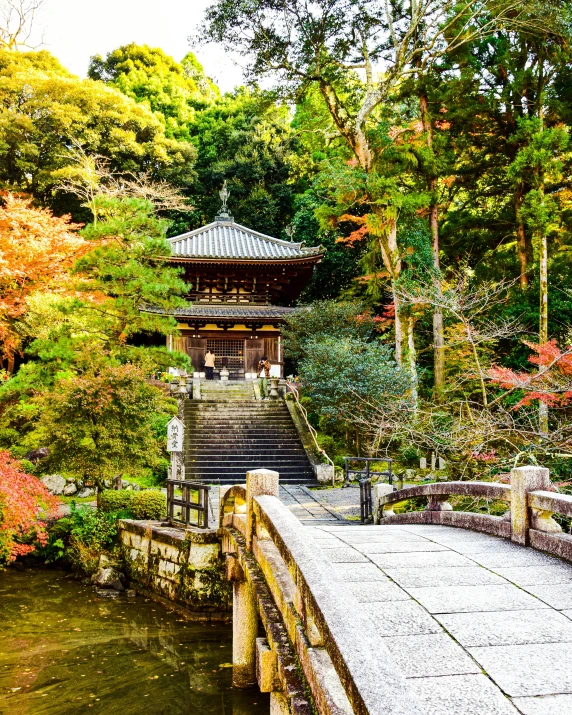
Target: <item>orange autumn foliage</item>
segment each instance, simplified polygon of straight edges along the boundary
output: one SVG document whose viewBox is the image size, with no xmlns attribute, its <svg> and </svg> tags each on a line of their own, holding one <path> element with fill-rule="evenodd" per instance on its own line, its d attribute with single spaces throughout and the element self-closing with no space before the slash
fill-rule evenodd
<svg viewBox="0 0 572 715">
<path fill-rule="evenodd" d="M 75 260 L 90 248 L 90 244 L 82 239 L 76 232 L 82 225 L 72 223 L 70 217 L 56 217 L 47 209 L 35 208 L 30 200 L 7 193 L 2 196 L 0 211 L 0 355 L 10 363 L 19 346 L 19 338 L 12 324 L 26 312 L 26 300 L 30 294 L 36 291 L 49 288 L 63 292 L 70 288 L 69 271 Z"/>
<path fill-rule="evenodd" d="M 529 405 L 535 401 L 542 402 L 550 407 L 562 407 L 570 405 L 572 398 L 572 346 L 563 351 L 559 348 L 555 340 L 551 340 L 541 345 L 526 341 L 522 341 L 535 353 L 527 359 L 532 364 L 538 367 L 538 372 L 530 372 L 514 371 L 508 368 L 495 366 L 489 370 L 489 378 L 503 389 L 512 390 L 520 390 L 524 391 L 524 397 L 515 405 L 514 409 Z"/>
</svg>

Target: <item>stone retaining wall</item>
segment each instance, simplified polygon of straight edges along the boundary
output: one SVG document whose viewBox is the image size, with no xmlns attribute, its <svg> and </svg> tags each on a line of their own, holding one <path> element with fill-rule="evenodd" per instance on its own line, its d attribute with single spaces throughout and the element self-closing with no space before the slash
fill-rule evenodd
<svg viewBox="0 0 572 715">
<path fill-rule="evenodd" d="M 220 541 L 216 530 L 186 530 L 160 526 L 160 522 L 121 520 L 120 525 L 120 536 L 123 565 L 126 574 L 133 587 L 137 590 L 182 606 L 198 620 L 231 620 L 232 593 L 230 584 L 226 581 Z"/>
</svg>

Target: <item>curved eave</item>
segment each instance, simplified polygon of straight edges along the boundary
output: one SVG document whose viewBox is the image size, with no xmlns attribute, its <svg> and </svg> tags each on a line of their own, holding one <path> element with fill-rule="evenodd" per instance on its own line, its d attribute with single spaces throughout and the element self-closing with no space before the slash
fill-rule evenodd
<svg viewBox="0 0 572 715">
<path fill-rule="evenodd" d="M 219 258 L 215 257 L 201 258 L 177 255 L 165 256 L 158 257 L 162 260 L 174 263 L 191 263 L 204 265 L 209 264 L 214 264 L 219 265 L 223 264 L 230 265 L 238 263 L 242 265 L 271 265 L 275 266 L 284 264 L 317 263 L 321 262 L 325 252 L 322 251 L 318 253 L 298 257 L 269 259 L 235 258 Z"/>
</svg>

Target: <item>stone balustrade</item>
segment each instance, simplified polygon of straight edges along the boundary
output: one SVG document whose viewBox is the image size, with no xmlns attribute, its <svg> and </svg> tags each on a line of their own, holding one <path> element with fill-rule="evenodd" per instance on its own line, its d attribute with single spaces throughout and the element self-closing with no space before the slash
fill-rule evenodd
<svg viewBox="0 0 572 715">
<path fill-rule="evenodd" d="M 353 602 L 343 583 L 333 579 L 330 565 L 309 532 L 278 498 L 279 474 L 268 470 L 255 470 L 247 473 L 247 485 L 234 486 L 221 496 L 220 512 L 223 547 L 227 560 L 227 576 L 233 584 L 233 684 L 238 687 L 247 687 L 257 683 L 262 691 L 271 693 L 271 715 L 300 714 L 377 715 L 382 713 L 400 715 L 420 713 L 421 709 L 384 643 L 361 613 L 349 606 Z M 258 639 L 258 615 L 267 637 Z"/>
<path fill-rule="evenodd" d="M 537 467 L 520 467 L 511 470 L 511 484 L 480 482 L 444 482 L 413 486 L 396 491 L 389 485 L 382 484 L 374 486 L 374 521 L 378 524 L 434 524 L 447 525 L 479 531 L 510 539 L 516 543 L 534 547 L 572 561 L 572 537 L 563 533 L 561 526 L 552 518 L 554 514 L 572 517 L 572 497 L 552 492 L 548 469 Z M 454 511 L 449 501 L 450 496 L 469 496 L 477 499 L 498 500 L 510 504 L 510 510 L 502 517 L 472 512 Z M 395 513 L 393 507 L 397 504 L 416 497 L 427 497 L 426 510 Z"/>
</svg>

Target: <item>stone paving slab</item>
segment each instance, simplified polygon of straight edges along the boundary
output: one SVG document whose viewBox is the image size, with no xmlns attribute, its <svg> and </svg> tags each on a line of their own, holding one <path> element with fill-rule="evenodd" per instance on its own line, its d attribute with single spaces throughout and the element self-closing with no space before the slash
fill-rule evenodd
<svg viewBox="0 0 572 715">
<path fill-rule="evenodd" d="M 460 675 L 424 678 L 412 678 L 407 681 L 421 701 L 425 708 L 426 715 L 518 715 L 518 711 L 494 684 L 483 674 Z M 563 711 L 557 715 L 565 715 Z"/>
<path fill-rule="evenodd" d="M 368 554 L 371 561 L 381 568 L 403 567 L 416 568 L 451 567 L 460 566 L 474 566 L 473 562 L 461 555 L 450 551 L 440 551 L 438 552 L 402 553 Z"/>
<path fill-rule="evenodd" d="M 499 538 L 498 542 L 492 541 L 480 541 L 468 540 L 460 541 L 457 545 L 452 542 L 446 542 L 457 552 L 472 556 L 472 554 L 489 553 L 513 553 L 518 546 L 509 542 Z"/>
<path fill-rule="evenodd" d="M 322 500 L 346 518 L 352 518 L 360 517 L 360 491 L 358 487 L 350 487 L 346 488 L 317 489 L 313 491 L 318 499 Z"/>
<path fill-rule="evenodd" d="M 568 584 L 558 584 L 556 585 L 549 585 L 527 586 L 523 587 L 526 591 L 540 599 L 553 608 L 559 610 L 572 609 L 572 585 Z"/>
<path fill-rule="evenodd" d="M 498 551 L 492 551 L 481 553 L 470 553 L 469 558 L 479 564 L 489 569 L 517 567 L 522 566 L 540 566 L 556 564 L 560 565 L 562 562 L 555 557 L 531 550 L 519 548 L 515 545 L 514 548 Z"/>
<path fill-rule="evenodd" d="M 572 619 L 572 610 L 564 610 L 560 612 L 569 618 Z"/>
<path fill-rule="evenodd" d="M 509 581 L 519 586 L 553 585 L 556 584 L 569 584 L 572 591 L 572 570 L 567 564 L 560 563 L 543 566 L 537 566 L 533 565 L 522 567 L 494 568 L 494 571 Z"/>
<path fill-rule="evenodd" d="M 450 551 L 446 546 L 425 540 L 412 542 L 408 541 L 402 541 L 392 538 L 365 543 L 359 542 L 346 542 L 360 548 L 363 554 L 394 553 L 432 552 Z"/>
<path fill-rule="evenodd" d="M 420 635 L 401 637 L 386 637 L 384 641 L 399 667 L 407 678 L 420 677 L 429 677 L 477 673 L 481 672 L 480 668 L 470 656 L 447 635 L 442 633 L 427 635 Z"/>
<path fill-rule="evenodd" d="M 465 542 L 468 543 L 497 544 L 502 543 L 511 543 L 508 541 L 488 534 L 467 530 L 458 530 L 458 532 L 451 531 L 447 531 L 440 533 L 434 533 L 424 538 L 430 538 L 438 543 L 450 545 L 454 547 Z"/>
<path fill-rule="evenodd" d="M 436 615 L 436 618 L 463 647 L 504 645 L 515 645 L 566 642 L 572 643 L 572 622 L 561 613 L 552 610 L 540 609 L 541 610 L 525 611 L 479 612 Z"/>
<path fill-rule="evenodd" d="M 505 693 L 514 697 L 521 696 L 546 695 L 572 692 L 572 668 L 570 667 L 572 655 L 572 643 L 546 644 L 483 647 L 469 648 L 468 651 Z"/>
<path fill-rule="evenodd" d="M 342 538 L 349 544 L 364 545 L 395 542 L 402 543 L 410 543 L 415 542 L 423 544 L 429 544 L 434 543 L 425 537 L 403 531 L 394 531 L 388 532 L 370 531 L 371 527 L 366 526 L 359 532 L 355 532 L 349 528 L 345 528 Z"/>
<path fill-rule="evenodd" d="M 482 611 L 532 610 L 548 608 L 548 605 L 512 585 L 469 586 L 420 588 L 407 588 L 408 592 L 431 613 L 435 614 L 444 613 L 460 613 Z"/>
<path fill-rule="evenodd" d="M 441 627 L 436 620 L 429 615 L 426 610 L 410 599 L 409 601 L 395 601 L 384 603 L 373 603 L 368 605 L 368 611 L 373 622 L 373 626 L 380 635 L 385 637 L 433 634 L 443 632 Z"/>
<path fill-rule="evenodd" d="M 348 582 L 389 581 L 388 577 L 372 563 L 350 564 L 341 563 L 336 565 L 333 577 L 339 581 Z"/>
<path fill-rule="evenodd" d="M 355 549 L 349 548 L 330 548 L 325 551 L 328 559 L 333 563 L 363 563 L 368 562 L 368 558 Z"/>
<path fill-rule="evenodd" d="M 505 581 L 502 577 L 483 568 L 477 566 L 459 567 L 433 567 L 429 569 L 421 568 L 392 568 L 384 569 L 386 574 L 404 588 L 411 587 L 430 587 L 476 585 L 500 584 L 504 585 Z"/>
<path fill-rule="evenodd" d="M 513 702 L 519 709 L 523 715 L 554 715 L 557 713 L 567 714 L 572 713 L 572 694 L 562 694 L 560 695 L 553 695 L 534 697 L 527 697 L 513 698 Z"/>
<path fill-rule="evenodd" d="M 387 580 L 388 581 L 359 583 L 348 583 L 347 586 L 351 591 L 359 603 L 371 603 L 393 601 L 404 601 L 411 600 L 410 596 L 402 589 L 391 581 Z"/>
</svg>

